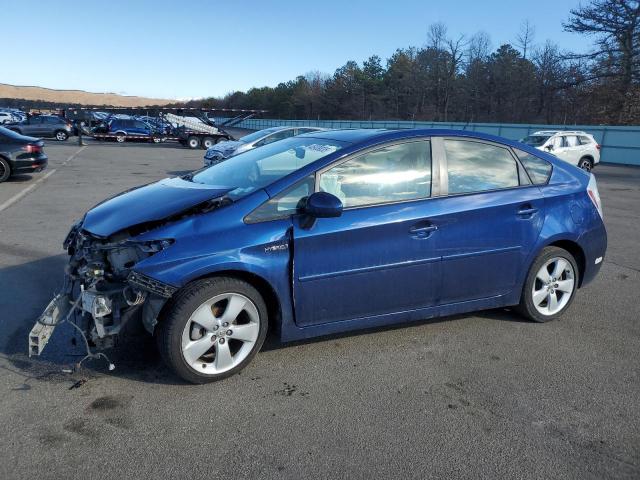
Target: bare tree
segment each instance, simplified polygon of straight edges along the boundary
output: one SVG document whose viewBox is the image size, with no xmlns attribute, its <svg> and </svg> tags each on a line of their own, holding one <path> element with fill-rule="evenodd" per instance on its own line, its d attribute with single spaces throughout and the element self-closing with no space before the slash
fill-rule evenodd
<svg viewBox="0 0 640 480">
<path fill-rule="evenodd" d="M 620 89 L 623 94 L 627 92 L 632 82 L 640 80 L 640 2 L 631 0 L 593 0 L 590 5 L 571 10 L 569 22 L 563 24 L 566 31 L 590 35 L 595 37 L 595 50 L 583 55 L 573 55 L 573 58 L 585 58 L 593 61 L 598 65 L 594 77 L 618 77 L 620 81 Z"/>
<path fill-rule="evenodd" d="M 521 23 L 519 32 L 516 37 L 515 45 L 521 50 L 523 58 L 527 60 L 527 52 L 531 51 L 533 44 L 535 36 L 535 28 L 528 19 Z"/>
<path fill-rule="evenodd" d="M 475 60 L 484 60 L 489 56 L 491 49 L 491 41 L 489 36 L 485 31 L 480 31 L 471 36 L 468 42 L 467 55 L 467 60 L 469 64 Z"/>
</svg>

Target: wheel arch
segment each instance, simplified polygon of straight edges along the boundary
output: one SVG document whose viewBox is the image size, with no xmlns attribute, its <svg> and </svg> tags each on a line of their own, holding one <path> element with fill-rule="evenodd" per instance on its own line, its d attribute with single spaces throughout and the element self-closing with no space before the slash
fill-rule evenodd
<svg viewBox="0 0 640 480">
<path fill-rule="evenodd" d="M 255 273 L 244 270 L 229 269 L 225 269 L 207 273 L 191 279 L 187 285 L 195 281 L 212 278 L 221 277 L 229 277 L 244 281 L 254 287 L 260 294 L 263 298 L 267 307 L 268 321 L 270 329 L 279 328 L 282 317 L 282 307 L 276 291 L 270 283 L 263 277 Z"/>
<path fill-rule="evenodd" d="M 584 251 L 580 245 L 576 242 L 571 240 L 565 239 L 559 239 L 561 240 L 556 240 L 544 246 L 553 246 L 561 248 L 569 252 L 573 256 L 577 263 L 579 272 L 578 271 L 579 276 L 578 287 L 581 287 L 586 267 L 586 257 Z"/>
</svg>

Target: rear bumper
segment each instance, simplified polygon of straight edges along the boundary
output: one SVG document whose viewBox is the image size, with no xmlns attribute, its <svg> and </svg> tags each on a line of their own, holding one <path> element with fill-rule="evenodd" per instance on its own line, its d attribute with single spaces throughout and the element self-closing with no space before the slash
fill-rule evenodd
<svg viewBox="0 0 640 480">
<path fill-rule="evenodd" d="M 47 167 L 48 163 L 48 157 L 44 154 L 28 158 L 21 157 L 12 161 L 12 173 L 35 173 L 43 171 Z"/>
<path fill-rule="evenodd" d="M 585 232 L 580 238 L 579 242 L 582 247 L 585 254 L 585 267 L 580 286 L 584 286 L 591 282 L 597 275 L 604 261 L 607 247 L 607 236 L 606 229 L 602 220 L 598 218 L 598 220 L 593 227 Z"/>
</svg>

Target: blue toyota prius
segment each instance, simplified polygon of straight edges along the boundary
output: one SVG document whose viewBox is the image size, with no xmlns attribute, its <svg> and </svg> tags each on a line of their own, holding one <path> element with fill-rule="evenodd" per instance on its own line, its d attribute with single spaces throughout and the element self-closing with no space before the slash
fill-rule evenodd
<svg viewBox="0 0 640 480">
<path fill-rule="evenodd" d="M 465 131 L 431 130 L 335 130 L 310 133 L 276 142 L 182 177 L 166 179 L 128 191 L 95 206 L 72 228 L 64 243 L 70 257 L 63 290 L 53 299 L 30 333 L 30 354 L 40 354 L 55 325 L 72 320 L 90 345 L 106 349 L 133 322 L 140 322 L 157 340 L 165 362 L 184 380 L 199 383 L 226 378 L 245 367 L 261 347 L 269 328 L 285 341 L 498 307 L 515 306 L 522 315 L 539 323 L 555 319 L 569 307 L 578 289 L 597 275 L 605 255 L 607 240 L 595 177 L 546 153 L 502 138 Z"/>
</svg>

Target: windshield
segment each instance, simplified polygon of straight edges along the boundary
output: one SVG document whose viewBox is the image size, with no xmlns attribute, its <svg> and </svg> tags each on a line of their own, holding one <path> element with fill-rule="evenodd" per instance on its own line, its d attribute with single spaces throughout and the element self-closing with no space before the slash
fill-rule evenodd
<svg viewBox="0 0 640 480">
<path fill-rule="evenodd" d="M 197 173 L 190 179 L 194 182 L 210 185 L 226 189 L 233 188 L 227 195 L 233 200 L 243 197 L 256 190 L 261 189 L 289 174 L 348 145 L 347 143 L 329 139 L 322 139 L 306 137 L 292 137 L 237 155 L 226 161 L 214 165 Z"/>
<path fill-rule="evenodd" d="M 269 134 L 281 130 L 277 126 L 276 128 L 266 129 L 260 130 L 244 136 L 238 140 L 244 143 L 250 143 L 254 141 L 258 140 Z"/>
<path fill-rule="evenodd" d="M 536 146 L 541 146 L 552 136 L 544 135 L 530 135 L 521 140 L 521 142 L 531 146 L 538 147 Z"/>
</svg>

